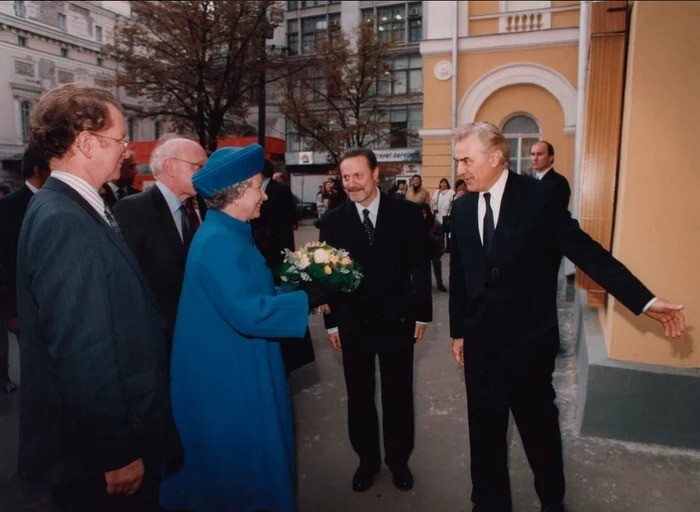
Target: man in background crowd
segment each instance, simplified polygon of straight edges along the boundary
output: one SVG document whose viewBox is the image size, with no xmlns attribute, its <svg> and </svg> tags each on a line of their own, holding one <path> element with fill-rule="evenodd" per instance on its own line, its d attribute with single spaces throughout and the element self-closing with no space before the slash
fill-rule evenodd
<svg viewBox="0 0 700 512">
<path fill-rule="evenodd" d="M 154 292 L 161 312 L 166 322 L 166 332 L 169 352 L 173 333 L 189 245 L 201 222 L 195 202 L 195 192 L 191 177 L 207 162 L 207 153 L 197 142 L 182 138 L 171 138 L 156 147 L 152 154 L 150 167 L 157 182 L 146 191 L 128 197 L 116 203 L 114 213 L 124 233 L 124 240 L 134 253 Z"/>
<path fill-rule="evenodd" d="M 554 158 L 554 148 L 548 141 L 539 141 L 532 146 L 530 155 L 534 178 L 549 184 L 553 189 L 558 204 L 568 209 L 569 202 L 571 193 L 569 184 L 566 178 L 560 174 L 553 168 Z"/>
<path fill-rule="evenodd" d="M 133 182 L 136 175 L 136 162 L 133 151 L 128 149 L 120 167 L 118 178 L 107 182 L 101 189 L 100 194 L 106 204 L 111 208 L 120 200 L 128 196 L 136 194 L 141 191 L 133 186 Z"/>
<path fill-rule="evenodd" d="M 50 173 L 47 163 L 35 149 L 27 148 L 23 156 L 21 170 L 25 181 L 24 185 L 14 192 L 0 199 L 0 355 L 0 390 L 6 393 L 14 393 L 17 388 L 15 383 L 10 380 L 8 373 L 9 339 L 8 331 L 18 335 L 16 275 L 17 247 L 21 225 L 29 202 L 33 196 L 43 185 Z"/>
</svg>

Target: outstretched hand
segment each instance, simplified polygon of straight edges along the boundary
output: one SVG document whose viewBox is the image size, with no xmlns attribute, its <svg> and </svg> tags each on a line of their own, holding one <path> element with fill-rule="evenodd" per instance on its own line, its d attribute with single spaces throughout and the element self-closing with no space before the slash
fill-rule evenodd
<svg viewBox="0 0 700 512">
<path fill-rule="evenodd" d="M 682 311 L 685 306 L 681 304 L 674 304 L 659 298 L 657 298 L 650 306 L 645 313 L 649 317 L 659 322 L 663 325 L 664 335 L 668 337 L 676 338 L 682 335 L 685 329 L 685 319 Z"/>
</svg>

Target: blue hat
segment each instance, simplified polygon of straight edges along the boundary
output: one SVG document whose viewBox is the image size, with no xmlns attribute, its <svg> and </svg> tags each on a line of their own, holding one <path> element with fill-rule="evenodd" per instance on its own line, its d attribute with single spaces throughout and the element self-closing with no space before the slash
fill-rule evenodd
<svg viewBox="0 0 700 512">
<path fill-rule="evenodd" d="M 221 190 L 241 182 L 261 172 L 264 166 L 264 149 L 257 143 L 243 148 L 231 147 L 224 147 L 217 150 L 211 155 L 202 169 L 194 174 L 192 180 L 197 193 L 204 198 L 210 198 L 216 190 Z"/>
</svg>

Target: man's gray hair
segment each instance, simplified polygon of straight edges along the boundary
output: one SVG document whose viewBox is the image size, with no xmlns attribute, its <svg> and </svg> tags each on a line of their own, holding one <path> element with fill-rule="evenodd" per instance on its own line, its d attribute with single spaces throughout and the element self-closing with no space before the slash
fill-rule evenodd
<svg viewBox="0 0 700 512">
<path fill-rule="evenodd" d="M 480 142 L 484 153 L 490 154 L 498 150 L 502 151 L 502 155 L 500 163 L 507 168 L 510 163 L 510 148 L 507 141 L 498 128 L 493 124 L 486 122 L 471 122 L 460 126 L 453 132 L 453 142 L 456 143 L 474 134 Z"/>
<path fill-rule="evenodd" d="M 252 185 L 252 177 L 245 180 L 222 189 L 215 190 L 210 198 L 206 198 L 205 201 L 208 209 L 221 210 L 241 197 L 242 197 L 246 189 Z"/>
<path fill-rule="evenodd" d="M 157 176 L 162 172 L 165 160 L 174 157 L 179 150 L 182 141 L 190 140 L 180 137 L 176 138 L 172 138 L 163 142 L 156 146 L 151 156 L 150 163 L 150 168 L 153 175 Z"/>
</svg>

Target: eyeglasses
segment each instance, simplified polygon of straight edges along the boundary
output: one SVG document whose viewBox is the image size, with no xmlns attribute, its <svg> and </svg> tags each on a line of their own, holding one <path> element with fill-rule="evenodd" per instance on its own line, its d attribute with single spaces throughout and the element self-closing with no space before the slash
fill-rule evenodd
<svg viewBox="0 0 700 512">
<path fill-rule="evenodd" d="M 87 132 L 90 133 L 90 134 L 99 138 L 103 138 L 111 140 L 117 142 L 121 145 L 123 150 L 126 150 L 130 141 L 128 137 L 118 138 L 116 138 L 96 133 L 92 132 Z"/>
<path fill-rule="evenodd" d="M 170 159 L 175 160 L 193 165 L 196 169 L 196 171 L 200 171 L 203 168 L 204 164 L 201 164 L 178 158 L 174 157 L 170 157 Z"/>
</svg>

